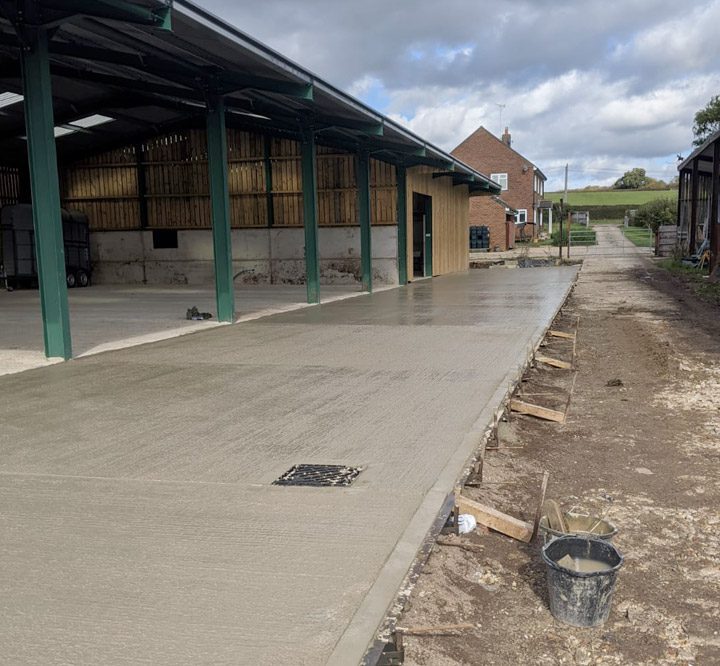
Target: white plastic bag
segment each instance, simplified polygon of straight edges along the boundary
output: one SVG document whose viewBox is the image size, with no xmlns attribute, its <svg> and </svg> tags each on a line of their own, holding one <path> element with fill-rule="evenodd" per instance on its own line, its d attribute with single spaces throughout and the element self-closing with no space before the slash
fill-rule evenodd
<svg viewBox="0 0 720 666">
<path fill-rule="evenodd" d="M 469 514 L 461 514 L 458 518 L 458 530 L 460 534 L 465 534 L 473 531 L 477 527 L 477 522 L 474 516 Z"/>
</svg>

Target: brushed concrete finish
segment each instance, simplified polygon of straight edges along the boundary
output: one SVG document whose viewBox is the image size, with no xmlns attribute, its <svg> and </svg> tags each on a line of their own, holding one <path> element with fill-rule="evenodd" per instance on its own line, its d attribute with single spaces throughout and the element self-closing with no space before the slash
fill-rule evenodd
<svg viewBox="0 0 720 666">
<path fill-rule="evenodd" d="M 216 319 L 204 321 L 188 321 L 185 317 L 188 308 L 196 306 L 202 311 L 216 312 L 214 288 L 167 286 L 163 287 L 95 285 L 87 289 L 72 289 L 68 292 L 74 355 L 79 356 L 148 343 L 218 326 Z M 18 290 L 10 292 L 0 289 L 0 310 L 3 316 L 0 328 L 0 376 L 52 364 L 44 355 L 39 294 L 37 290 Z M 289 310 L 307 307 L 305 285 L 236 285 L 237 321 L 244 321 Z M 329 285 L 322 288 L 321 297 L 323 302 L 360 295 L 359 285 Z"/>
<path fill-rule="evenodd" d="M 443 500 L 473 449 L 473 436 L 485 424 L 563 300 L 575 276 L 574 267 L 507 271 L 476 271 L 203 332 L 181 338 L 85 358 L 0 379 L 0 507 L 0 652 L 7 663 L 298 664 L 352 664 L 361 658 Z M 272 487 L 273 478 L 300 462 L 359 465 L 365 469 L 350 489 Z"/>
</svg>

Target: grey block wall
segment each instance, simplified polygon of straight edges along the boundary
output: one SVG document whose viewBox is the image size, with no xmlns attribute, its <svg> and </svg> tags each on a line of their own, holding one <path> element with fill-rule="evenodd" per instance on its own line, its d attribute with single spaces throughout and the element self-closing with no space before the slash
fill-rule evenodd
<svg viewBox="0 0 720 666">
<path fill-rule="evenodd" d="M 210 230 L 179 230 L 177 249 L 154 249 L 152 231 L 91 232 L 91 249 L 94 268 L 93 281 L 100 284 L 173 284 L 206 285 L 213 283 L 213 259 L 212 236 Z M 302 228 L 234 229 L 232 233 L 233 261 L 236 283 L 281 283 L 300 284 L 305 282 L 304 247 L 304 233 Z M 360 227 L 319 228 L 319 244 L 322 282 L 326 284 L 352 284 L 360 280 Z M 377 226 L 372 231 L 374 281 L 383 284 L 398 284 L 397 256 L 397 226 Z"/>
</svg>

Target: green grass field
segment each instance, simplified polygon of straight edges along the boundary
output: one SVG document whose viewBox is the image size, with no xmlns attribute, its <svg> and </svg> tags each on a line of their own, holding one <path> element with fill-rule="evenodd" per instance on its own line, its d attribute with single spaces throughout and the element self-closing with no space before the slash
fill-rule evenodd
<svg viewBox="0 0 720 666">
<path fill-rule="evenodd" d="M 627 227 L 622 230 L 625 237 L 639 247 L 654 247 L 654 236 L 647 228 L 631 227 Z"/>
<path fill-rule="evenodd" d="M 658 198 L 677 199 L 677 190 L 672 190 L 622 190 L 600 191 L 569 191 L 567 204 L 574 207 L 583 206 L 626 205 L 630 206 L 639 205 Z M 559 203 L 560 199 L 564 196 L 564 192 L 545 192 L 545 198 Z"/>
</svg>

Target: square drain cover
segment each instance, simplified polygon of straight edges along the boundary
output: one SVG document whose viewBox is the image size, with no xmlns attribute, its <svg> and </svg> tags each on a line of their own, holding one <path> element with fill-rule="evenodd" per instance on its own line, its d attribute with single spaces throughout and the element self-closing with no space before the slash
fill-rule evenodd
<svg viewBox="0 0 720 666">
<path fill-rule="evenodd" d="M 349 486 L 363 469 L 341 465 L 305 464 L 299 464 L 294 466 L 274 481 L 272 485 L 314 486 L 318 487 L 333 486 Z"/>
</svg>

